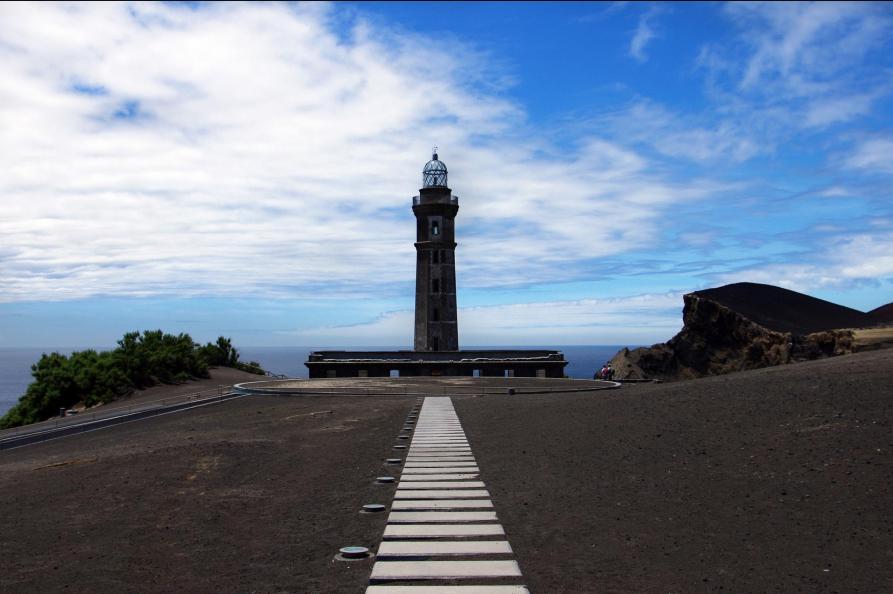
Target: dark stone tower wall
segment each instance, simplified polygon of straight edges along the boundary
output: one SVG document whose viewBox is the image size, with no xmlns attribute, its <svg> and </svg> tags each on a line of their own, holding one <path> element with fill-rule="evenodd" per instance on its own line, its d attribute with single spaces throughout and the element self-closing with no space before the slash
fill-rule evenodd
<svg viewBox="0 0 893 594">
<path fill-rule="evenodd" d="M 457 351 L 458 347 L 455 260 L 455 219 L 458 209 L 458 201 L 447 187 L 427 187 L 420 190 L 420 195 L 414 199 L 413 211 L 417 219 L 417 240 L 415 244 L 417 252 L 415 326 L 414 351 Z"/>
</svg>

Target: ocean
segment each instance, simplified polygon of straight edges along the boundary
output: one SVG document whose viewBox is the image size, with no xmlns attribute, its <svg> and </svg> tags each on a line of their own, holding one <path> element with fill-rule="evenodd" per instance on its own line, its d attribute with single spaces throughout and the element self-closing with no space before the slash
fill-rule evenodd
<svg viewBox="0 0 893 594">
<path fill-rule="evenodd" d="M 9 410 L 18 400 L 32 380 L 30 366 L 39 359 L 42 353 L 57 352 L 65 354 L 91 347 L 75 348 L 0 348 L 0 416 Z M 318 347 L 237 347 L 242 361 L 257 361 L 265 369 L 273 373 L 286 375 L 290 377 L 307 377 L 307 369 L 304 364 L 310 351 L 326 349 Z M 575 346 L 506 346 L 468 347 L 476 349 L 554 349 L 561 350 L 568 361 L 565 373 L 570 377 L 580 379 L 591 378 L 597 369 L 623 346 L 609 345 Z M 385 346 L 375 347 L 342 347 L 341 350 L 397 350 L 402 347 Z M 110 347 L 99 347 L 98 351 Z"/>
</svg>

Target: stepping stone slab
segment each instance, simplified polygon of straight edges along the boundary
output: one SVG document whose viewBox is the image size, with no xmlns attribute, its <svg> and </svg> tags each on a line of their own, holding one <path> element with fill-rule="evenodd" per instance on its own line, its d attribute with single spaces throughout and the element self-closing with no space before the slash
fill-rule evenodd
<svg viewBox="0 0 893 594">
<path fill-rule="evenodd" d="M 440 579 L 463 578 L 501 577 L 520 577 L 521 573 L 517 562 L 513 561 L 385 561 L 374 563 L 370 580 L 415 579 Z"/>
<path fill-rule="evenodd" d="M 467 436 L 461 435 L 418 435 L 418 433 L 413 441 L 467 441 Z"/>
<path fill-rule="evenodd" d="M 457 466 L 470 465 L 468 464 L 475 465 L 476 463 L 472 456 L 466 456 L 466 458 L 462 460 L 439 459 L 435 457 L 430 460 L 407 460 L 406 464 L 412 463 L 417 465 L 421 464 L 448 465 L 452 464 Z M 427 458 L 427 456 L 413 456 L 416 458 Z M 453 457 L 457 457 L 455 456 L 449 456 L 446 458 Z"/>
<path fill-rule="evenodd" d="M 428 436 L 416 435 L 415 441 L 429 440 L 427 441 L 436 440 L 462 440 L 467 441 L 467 436 L 463 435 L 434 435 Z"/>
<path fill-rule="evenodd" d="M 458 511 L 402 511 L 400 512 L 391 512 L 388 517 L 387 524 L 416 523 L 435 523 L 440 522 L 444 523 L 471 522 L 497 522 L 496 511 L 476 511 L 472 512 Z"/>
<path fill-rule="evenodd" d="M 425 434 L 417 432 L 414 437 L 415 440 L 421 440 L 450 439 L 467 439 L 467 436 L 463 434 Z"/>
<path fill-rule="evenodd" d="M 395 499 L 446 499 L 458 497 L 467 498 L 475 498 L 482 497 L 486 498 L 490 496 L 486 489 L 465 489 L 461 490 L 443 489 L 437 489 L 435 490 L 412 490 L 404 491 L 398 490 L 395 494 Z"/>
<path fill-rule="evenodd" d="M 437 510 L 460 509 L 493 509 L 492 501 L 488 499 L 449 499 L 445 500 L 433 499 L 428 500 L 420 499 L 405 500 L 396 498 L 392 504 L 391 509 L 396 511 L 401 510 Z"/>
<path fill-rule="evenodd" d="M 472 480 L 478 478 L 479 474 L 477 473 L 453 473 L 449 474 L 415 474 L 403 475 L 401 478 L 401 484 L 410 481 L 431 481 L 454 480 L 458 481 L 467 480 Z"/>
<path fill-rule="evenodd" d="M 406 459 L 406 463 L 415 462 L 473 462 L 475 461 L 474 457 L 470 455 L 466 456 L 446 455 L 442 456 L 430 455 L 425 456 L 411 456 Z"/>
<path fill-rule="evenodd" d="M 500 524 L 388 524 L 385 528 L 384 539 L 411 538 L 435 538 L 489 536 L 504 536 L 504 530 Z"/>
<path fill-rule="evenodd" d="M 398 485 L 397 490 L 430 489 L 442 488 L 457 489 L 470 489 L 485 488 L 484 481 L 415 481 L 413 482 L 402 482 Z"/>
<path fill-rule="evenodd" d="M 460 433 L 449 434 L 439 433 L 424 433 L 420 431 L 415 433 L 415 440 L 435 440 L 439 439 L 456 440 L 465 440 L 468 436 Z"/>
<path fill-rule="evenodd" d="M 449 450 L 445 451 L 424 451 L 412 450 L 406 453 L 408 458 L 448 458 L 453 457 L 469 459 L 474 459 L 473 453 L 469 451 L 453 451 Z"/>
<path fill-rule="evenodd" d="M 415 458 L 444 458 L 455 457 L 460 458 L 473 459 L 474 457 L 473 453 L 469 451 L 452 452 L 450 451 L 442 452 L 444 451 L 421 451 L 415 450 L 406 453 L 408 459 Z"/>
<path fill-rule="evenodd" d="M 530 594 L 530 590 L 523 586 L 369 586 L 366 590 L 366 594 Z"/>
<path fill-rule="evenodd" d="M 405 465 L 406 468 L 442 468 L 445 466 L 477 466 L 478 462 L 461 462 L 445 460 L 439 460 L 432 462 L 407 462 Z"/>
<path fill-rule="evenodd" d="M 430 429 L 441 430 L 445 429 L 450 430 L 462 430 L 461 422 L 454 418 L 439 418 L 441 419 L 427 418 L 421 418 L 417 421 L 417 425 L 426 429 Z"/>
<path fill-rule="evenodd" d="M 392 556 L 429 556 L 452 555 L 489 555 L 512 554 L 512 549 L 507 541 L 421 541 L 386 541 L 381 544 L 377 552 L 377 558 Z"/>
<path fill-rule="evenodd" d="M 463 452 L 455 453 L 447 451 L 448 452 L 423 452 L 413 451 L 411 452 L 407 452 L 407 459 L 418 458 L 449 458 L 453 457 L 455 458 L 474 459 L 474 455 L 470 452 Z"/>
<path fill-rule="evenodd" d="M 415 435 L 414 439 L 417 440 L 428 439 L 426 440 L 443 439 L 467 439 L 467 435 L 461 434 L 425 434 L 418 431 Z"/>
<path fill-rule="evenodd" d="M 444 467 L 432 468 L 406 468 L 403 472 L 403 476 L 410 474 L 427 474 L 448 473 L 452 472 L 461 473 L 466 472 L 479 471 L 478 466 L 442 466 Z"/>
</svg>

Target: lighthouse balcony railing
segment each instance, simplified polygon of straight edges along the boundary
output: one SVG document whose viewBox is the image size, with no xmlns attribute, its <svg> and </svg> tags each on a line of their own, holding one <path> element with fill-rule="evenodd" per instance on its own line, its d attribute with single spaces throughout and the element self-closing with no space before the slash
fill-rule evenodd
<svg viewBox="0 0 893 594">
<path fill-rule="evenodd" d="M 449 199 L 449 204 L 458 204 L 458 196 L 452 194 Z M 421 200 L 420 196 L 414 196 L 412 200 L 413 206 L 417 206 L 417 205 L 421 204 Z"/>
</svg>

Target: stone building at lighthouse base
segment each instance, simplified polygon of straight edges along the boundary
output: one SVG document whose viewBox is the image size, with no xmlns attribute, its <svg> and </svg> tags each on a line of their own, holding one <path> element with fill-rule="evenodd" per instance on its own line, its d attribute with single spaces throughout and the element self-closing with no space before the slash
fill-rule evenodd
<svg viewBox="0 0 893 594">
<path fill-rule="evenodd" d="M 310 378 L 449 376 L 494 377 L 537 377 L 562 378 L 567 362 L 561 352 L 549 350 L 459 350 L 455 351 L 367 351 L 320 351 L 311 353 L 306 364 Z"/>
</svg>

